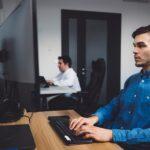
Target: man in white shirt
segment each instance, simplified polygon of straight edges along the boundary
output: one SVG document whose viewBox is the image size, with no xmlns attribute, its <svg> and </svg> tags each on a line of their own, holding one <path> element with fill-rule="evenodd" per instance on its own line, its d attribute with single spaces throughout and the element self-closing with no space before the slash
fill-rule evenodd
<svg viewBox="0 0 150 150">
<path fill-rule="evenodd" d="M 48 80 L 48 83 L 51 85 L 63 86 L 67 86 L 73 88 L 77 92 L 81 91 L 81 89 L 77 75 L 75 71 L 71 68 L 72 62 L 70 57 L 68 56 L 62 56 L 58 57 L 58 67 L 60 71 L 60 72 L 56 77 L 51 80 Z M 77 99 L 77 95 L 75 93 L 71 94 L 66 94 L 60 95 L 55 96 L 55 98 L 51 99 L 48 104 L 50 109 L 58 109 L 63 107 L 64 108 L 68 107 L 72 104 L 72 100 Z"/>
<path fill-rule="evenodd" d="M 81 90 L 78 78 L 76 73 L 71 66 L 72 65 L 71 58 L 68 56 L 61 56 L 59 57 L 58 58 L 58 67 L 60 71 L 60 72 L 56 77 L 51 80 L 48 81 L 49 84 L 53 84 L 59 86 L 67 86 L 75 89 L 77 92 Z"/>
</svg>

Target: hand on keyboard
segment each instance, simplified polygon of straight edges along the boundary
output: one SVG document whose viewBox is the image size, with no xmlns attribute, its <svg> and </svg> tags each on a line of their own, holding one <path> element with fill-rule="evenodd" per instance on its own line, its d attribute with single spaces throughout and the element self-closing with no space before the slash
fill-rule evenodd
<svg viewBox="0 0 150 150">
<path fill-rule="evenodd" d="M 94 126 L 94 124 L 98 122 L 98 117 L 96 116 L 91 116 L 93 117 L 86 118 L 82 117 L 75 119 L 72 120 L 69 127 L 70 127 L 71 130 L 75 131 L 76 135 L 82 135 L 83 137 L 84 138 L 88 138 L 86 139 L 90 138 L 95 140 L 96 141 L 110 141 L 112 138 L 112 131 L 107 129 L 102 128 Z"/>
<path fill-rule="evenodd" d="M 96 141 L 100 142 L 104 142 L 111 141 L 112 139 L 112 130 L 102 128 L 91 125 L 83 125 L 76 131 L 76 135 L 83 135 L 84 133 L 84 138 L 91 138 L 95 140 Z"/>
<path fill-rule="evenodd" d="M 70 130 L 69 127 L 69 117 L 67 116 L 56 116 L 54 117 L 48 117 L 48 118 L 50 122 L 50 124 L 58 134 L 63 140 L 66 144 L 76 144 L 87 143 L 91 143 L 92 141 L 92 139 L 84 139 L 81 135 L 80 133 L 80 136 L 75 135 L 73 130 Z"/>
<path fill-rule="evenodd" d="M 93 125 L 98 121 L 98 117 L 97 116 L 93 116 L 88 118 L 80 117 L 76 119 L 73 119 L 70 123 L 69 128 L 72 130 L 76 131 L 80 129 L 80 127 L 82 127 L 84 125 Z"/>
</svg>

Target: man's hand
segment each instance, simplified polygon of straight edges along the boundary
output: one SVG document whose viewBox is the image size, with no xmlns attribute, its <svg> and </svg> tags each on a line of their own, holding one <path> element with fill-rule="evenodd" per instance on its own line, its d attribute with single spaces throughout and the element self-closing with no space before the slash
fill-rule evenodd
<svg viewBox="0 0 150 150">
<path fill-rule="evenodd" d="M 76 131 L 83 125 L 93 125 L 98 121 L 98 117 L 97 116 L 93 116 L 88 118 L 80 117 L 76 119 L 73 119 L 70 124 L 69 128 L 72 130 Z"/>
<path fill-rule="evenodd" d="M 112 140 L 112 130 L 102 128 L 91 125 L 84 125 L 80 127 L 76 132 L 77 135 L 83 134 L 84 136 L 82 137 L 87 138 L 91 138 L 95 140 L 95 141 L 102 142 L 107 142 Z"/>
<path fill-rule="evenodd" d="M 51 80 L 46 80 L 49 85 L 52 85 L 53 83 L 53 81 Z"/>
</svg>

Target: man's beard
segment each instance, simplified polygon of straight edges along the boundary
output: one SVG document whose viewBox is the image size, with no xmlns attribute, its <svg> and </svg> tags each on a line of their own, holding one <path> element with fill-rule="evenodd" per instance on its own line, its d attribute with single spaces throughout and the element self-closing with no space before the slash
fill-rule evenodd
<svg viewBox="0 0 150 150">
<path fill-rule="evenodd" d="M 150 66 L 150 62 L 148 63 L 149 62 L 145 63 L 136 63 L 135 61 L 135 66 L 138 67 L 146 68 Z"/>
<path fill-rule="evenodd" d="M 135 63 L 135 66 L 138 67 L 143 67 L 145 65 L 141 64 Z"/>
</svg>

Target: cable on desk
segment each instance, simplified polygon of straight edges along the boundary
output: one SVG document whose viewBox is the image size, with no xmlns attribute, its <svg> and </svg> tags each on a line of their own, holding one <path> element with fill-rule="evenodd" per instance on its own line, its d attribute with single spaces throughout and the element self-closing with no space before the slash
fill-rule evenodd
<svg viewBox="0 0 150 150">
<path fill-rule="evenodd" d="M 30 116 L 24 115 L 23 116 L 23 117 L 27 117 L 29 121 L 29 125 L 31 123 L 31 119 L 32 119 L 34 113 L 32 112 Z"/>
</svg>

